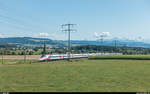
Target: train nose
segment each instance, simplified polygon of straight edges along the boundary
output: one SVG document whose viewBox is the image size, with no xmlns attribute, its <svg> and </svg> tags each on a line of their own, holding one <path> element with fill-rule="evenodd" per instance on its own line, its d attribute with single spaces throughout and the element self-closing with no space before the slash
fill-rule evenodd
<svg viewBox="0 0 150 94">
<path fill-rule="evenodd" d="M 44 61 L 44 59 L 42 58 L 40 58 L 39 61 Z"/>
</svg>

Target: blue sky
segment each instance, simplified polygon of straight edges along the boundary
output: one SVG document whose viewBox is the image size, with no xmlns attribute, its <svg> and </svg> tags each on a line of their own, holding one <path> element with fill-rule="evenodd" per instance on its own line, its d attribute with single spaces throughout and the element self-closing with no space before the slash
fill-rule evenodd
<svg viewBox="0 0 150 94">
<path fill-rule="evenodd" d="M 100 34 L 103 32 L 108 32 L 112 35 L 106 38 L 110 38 L 117 37 L 119 38 L 136 39 L 139 37 L 141 37 L 146 40 L 150 40 L 150 0 L 0 0 L 0 37 L 18 37 L 22 36 L 31 37 L 44 37 L 40 35 L 45 34 L 45 38 L 46 37 L 53 39 L 59 40 L 63 40 L 67 39 L 67 33 L 63 32 L 61 32 L 61 24 L 69 23 L 78 24 L 73 28 L 77 29 L 77 32 L 73 32 L 71 35 L 73 40 L 96 40 L 96 37 L 94 36 L 94 32 L 98 32 L 96 33 Z"/>
</svg>

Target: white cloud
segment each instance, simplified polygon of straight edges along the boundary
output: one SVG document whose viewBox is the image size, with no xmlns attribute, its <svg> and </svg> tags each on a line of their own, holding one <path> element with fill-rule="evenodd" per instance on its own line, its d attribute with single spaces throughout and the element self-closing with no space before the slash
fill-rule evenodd
<svg viewBox="0 0 150 94">
<path fill-rule="evenodd" d="M 102 32 L 102 34 L 101 35 L 105 37 L 106 37 L 110 36 L 110 32 Z"/>
<path fill-rule="evenodd" d="M 94 37 L 99 37 L 99 36 L 95 31 L 94 33 Z"/>
<path fill-rule="evenodd" d="M 39 37 L 49 37 L 49 34 L 47 33 L 41 32 L 43 33 L 39 33 Z"/>
<path fill-rule="evenodd" d="M 146 40 L 142 37 L 140 36 L 135 39 L 135 40 L 140 42 Z"/>
<path fill-rule="evenodd" d="M 107 37 L 111 36 L 110 32 L 103 32 L 99 35 L 98 33 L 94 32 L 94 36 L 97 38 L 101 38 L 103 35 L 103 37 Z"/>
<path fill-rule="evenodd" d="M 55 39 L 60 38 L 60 35 L 53 33 L 42 32 L 40 33 L 31 35 L 31 37 L 35 37 L 40 38 L 38 37 L 42 38 L 46 38 Z"/>
<path fill-rule="evenodd" d="M 0 34 L 0 38 L 3 38 L 5 36 L 2 34 Z"/>
</svg>

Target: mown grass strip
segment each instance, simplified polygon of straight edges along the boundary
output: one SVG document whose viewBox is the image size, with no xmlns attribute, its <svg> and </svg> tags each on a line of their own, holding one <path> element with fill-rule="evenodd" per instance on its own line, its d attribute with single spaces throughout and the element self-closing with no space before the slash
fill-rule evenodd
<svg viewBox="0 0 150 94">
<path fill-rule="evenodd" d="M 94 60 L 107 59 L 113 59 L 126 60 L 150 60 L 150 55 L 103 55 L 99 56 L 92 56 L 87 59 Z"/>
</svg>

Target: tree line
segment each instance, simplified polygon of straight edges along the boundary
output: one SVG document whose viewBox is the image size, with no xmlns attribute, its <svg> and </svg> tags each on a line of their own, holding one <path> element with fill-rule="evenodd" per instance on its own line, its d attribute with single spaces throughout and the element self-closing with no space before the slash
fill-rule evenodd
<svg viewBox="0 0 150 94">
<path fill-rule="evenodd" d="M 119 46 L 121 47 L 109 46 L 105 46 L 89 45 L 81 45 L 79 46 L 75 46 L 71 47 L 71 53 L 121 53 L 129 55 L 140 54 L 150 54 L 150 48 L 135 47 Z M 53 47 L 49 48 L 45 46 L 47 45 L 45 43 L 43 47 L 37 47 L 31 48 L 25 47 L 27 48 L 20 48 L 16 46 L 8 45 L 9 44 L 1 46 L 0 47 L 0 54 L 9 55 L 25 55 L 23 54 L 29 55 L 33 55 L 50 54 L 55 54 L 53 53 L 61 54 L 65 54 L 67 52 L 67 48 L 59 47 Z"/>
</svg>

